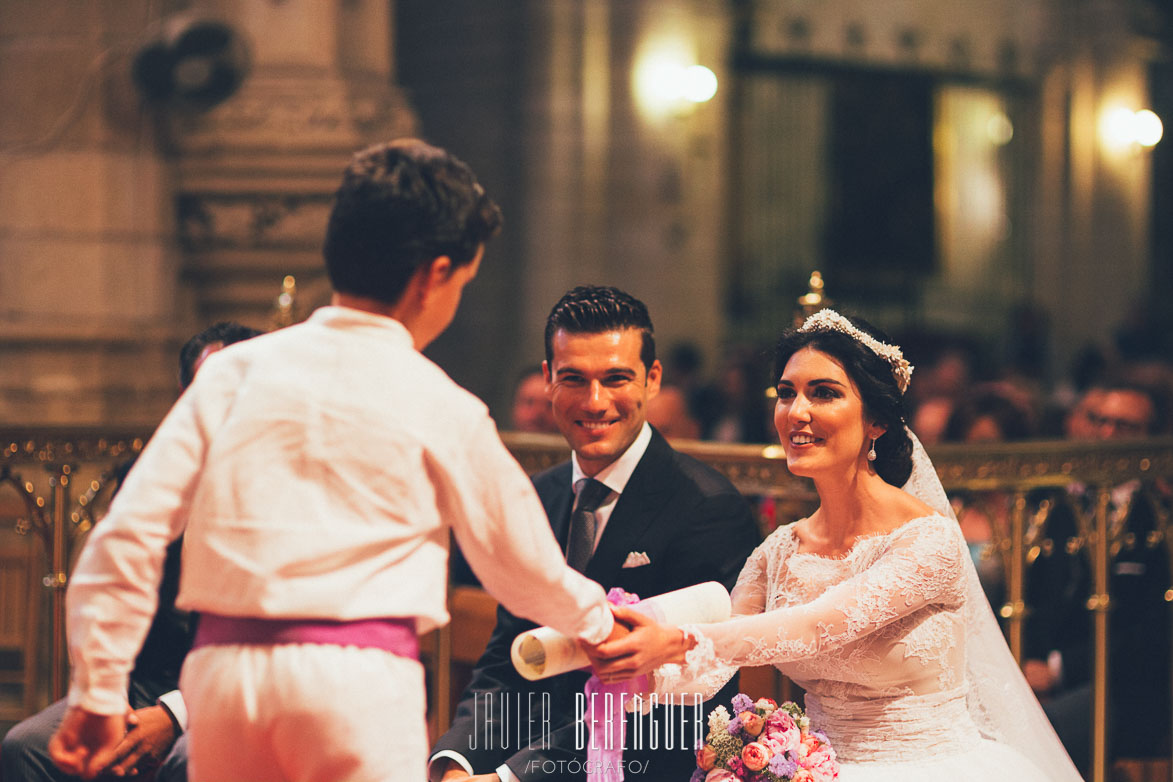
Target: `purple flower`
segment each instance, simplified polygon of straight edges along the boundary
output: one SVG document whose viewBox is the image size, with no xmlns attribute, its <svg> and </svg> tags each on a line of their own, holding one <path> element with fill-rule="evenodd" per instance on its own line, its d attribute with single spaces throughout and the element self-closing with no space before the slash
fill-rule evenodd
<svg viewBox="0 0 1173 782">
<path fill-rule="evenodd" d="M 740 757 L 733 757 L 727 763 L 728 770 L 740 778 L 744 779 L 753 773 L 748 769 L 746 767 Z"/>
<path fill-rule="evenodd" d="M 742 731 L 743 725 L 740 717 L 734 717 L 729 722 L 727 728 L 728 733 L 733 736 L 737 736 Z"/>
<path fill-rule="evenodd" d="M 636 593 L 630 593 L 618 587 L 614 587 L 607 593 L 607 599 L 611 604 L 623 606 L 635 604 L 641 601 Z"/>
<path fill-rule="evenodd" d="M 825 744 L 830 744 L 829 740 L 824 732 L 820 731 L 812 731 L 812 735 L 819 739 L 820 743 Z"/>
<path fill-rule="evenodd" d="M 772 757 L 769 762 L 767 767 L 769 771 L 777 776 L 789 779 L 795 774 L 798 769 L 798 765 L 786 755 L 777 754 Z"/>
<path fill-rule="evenodd" d="M 739 693 L 733 698 L 731 703 L 734 713 L 739 713 L 753 710 L 754 706 L 753 700 L 743 693 Z"/>
<path fill-rule="evenodd" d="M 697 767 L 690 778 L 689 782 L 703 782 L 708 772 L 705 771 Z"/>
</svg>

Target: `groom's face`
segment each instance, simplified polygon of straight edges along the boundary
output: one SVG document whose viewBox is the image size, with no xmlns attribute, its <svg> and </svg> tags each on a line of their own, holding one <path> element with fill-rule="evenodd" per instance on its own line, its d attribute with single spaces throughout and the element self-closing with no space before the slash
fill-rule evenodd
<svg viewBox="0 0 1173 782">
<path fill-rule="evenodd" d="M 593 476 L 624 453 L 637 437 L 645 421 L 647 401 L 659 392 L 661 369 L 658 360 L 646 369 L 641 359 L 642 337 L 638 329 L 626 329 L 596 333 L 570 333 L 560 329 L 552 336 L 551 362 L 543 364 L 547 394 L 550 399 L 556 424 L 576 454 L 580 465 L 588 476 Z"/>
</svg>

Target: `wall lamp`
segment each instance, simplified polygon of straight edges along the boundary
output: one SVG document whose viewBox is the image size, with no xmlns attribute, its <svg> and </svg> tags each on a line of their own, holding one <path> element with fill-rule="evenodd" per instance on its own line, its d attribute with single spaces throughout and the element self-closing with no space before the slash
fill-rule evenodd
<svg viewBox="0 0 1173 782">
<path fill-rule="evenodd" d="M 685 113 L 692 108 L 713 98 L 718 88 L 718 80 L 713 71 L 702 65 L 686 65 L 667 57 L 653 57 L 646 58 L 637 68 L 635 82 L 637 99 L 645 111 L 652 115 L 661 116 Z"/>
<path fill-rule="evenodd" d="M 1105 143 L 1112 148 L 1121 149 L 1140 147 L 1151 148 L 1159 142 L 1163 135 L 1163 122 L 1153 111 L 1146 109 L 1135 111 L 1125 108 L 1116 108 L 1105 112 L 1101 122 L 1101 134 Z"/>
</svg>

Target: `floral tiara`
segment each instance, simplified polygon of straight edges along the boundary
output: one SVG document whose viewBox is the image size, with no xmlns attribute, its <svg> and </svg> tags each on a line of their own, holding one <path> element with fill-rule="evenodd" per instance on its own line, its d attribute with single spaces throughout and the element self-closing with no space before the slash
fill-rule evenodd
<svg viewBox="0 0 1173 782">
<path fill-rule="evenodd" d="M 899 347 L 881 342 L 858 328 L 849 319 L 830 309 L 823 309 L 807 318 L 797 332 L 802 333 L 821 331 L 835 331 L 845 334 L 863 345 L 890 364 L 898 387 L 902 394 L 907 390 L 914 367 L 905 359 Z"/>
</svg>

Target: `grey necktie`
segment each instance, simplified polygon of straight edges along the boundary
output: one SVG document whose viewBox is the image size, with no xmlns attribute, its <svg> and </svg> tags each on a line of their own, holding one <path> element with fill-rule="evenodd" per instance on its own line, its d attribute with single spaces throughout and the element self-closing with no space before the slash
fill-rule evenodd
<svg viewBox="0 0 1173 782">
<path fill-rule="evenodd" d="M 571 567 L 580 572 L 584 571 L 592 555 L 597 527 L 596 509 L 610 493 L 610 489 L 604 484 L 592 478 L 585 478 L 581 482 L 575 507 L 572 516 L 567 551 L 567 562 Z"/>
</svg>

